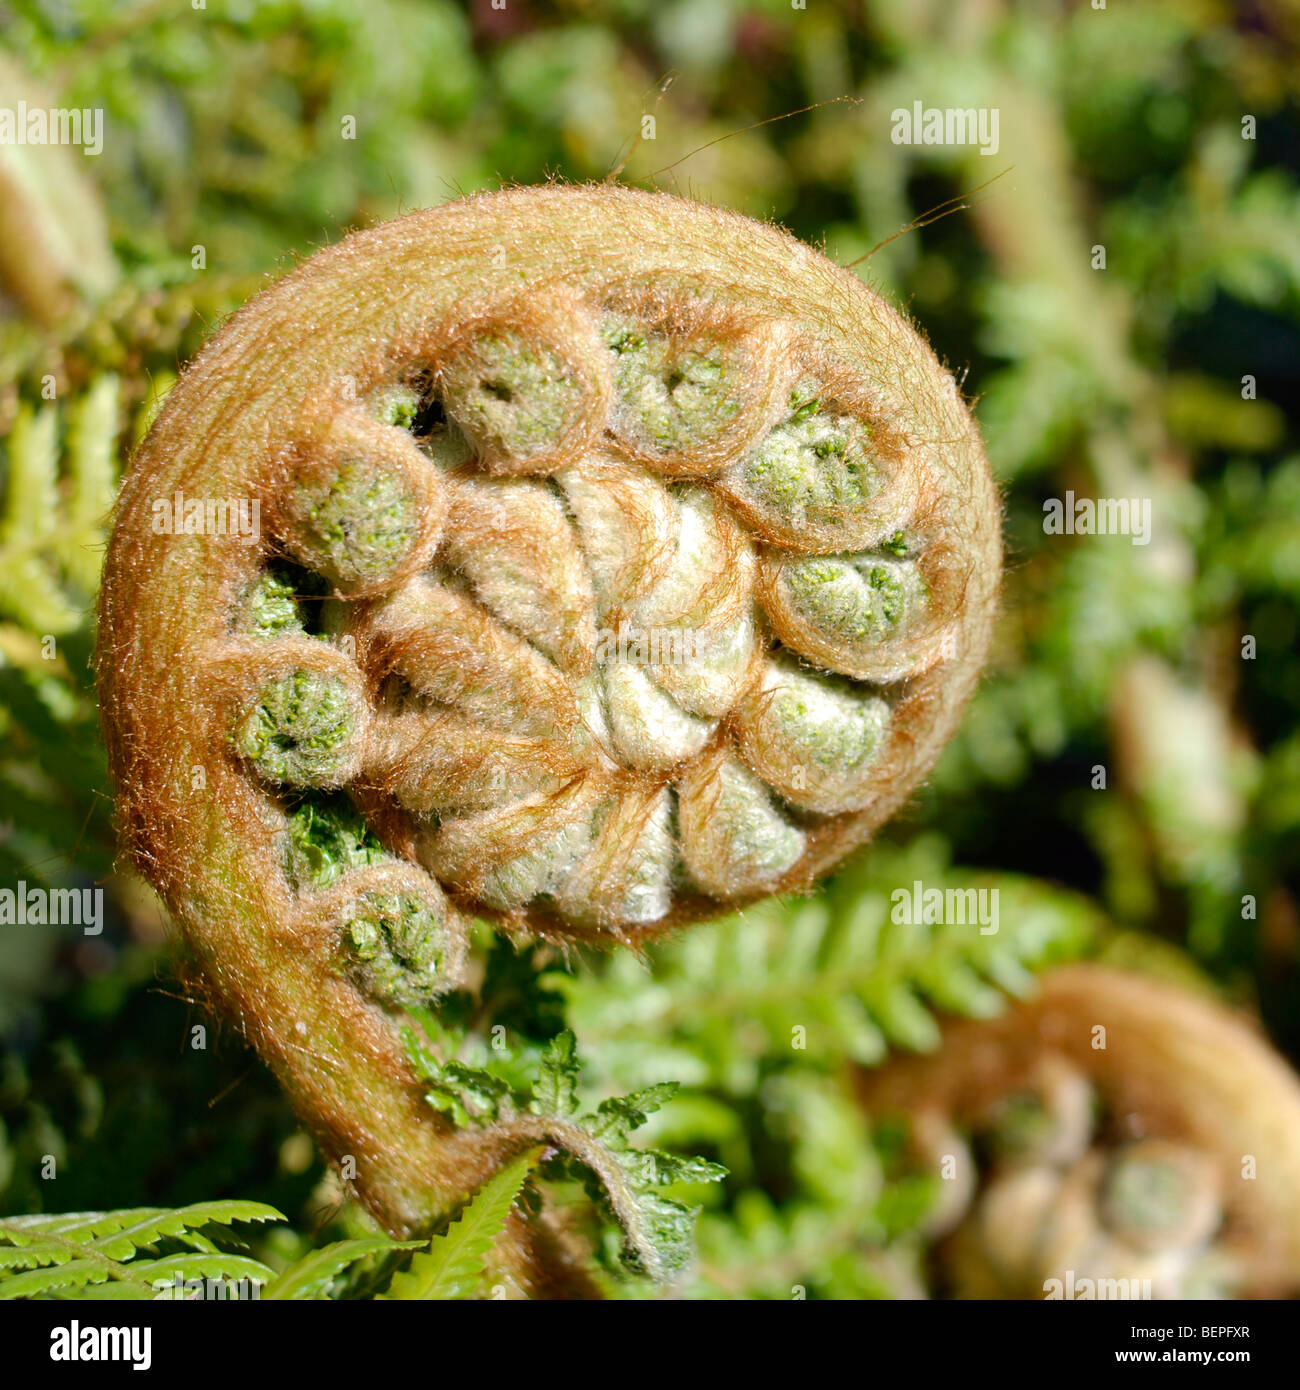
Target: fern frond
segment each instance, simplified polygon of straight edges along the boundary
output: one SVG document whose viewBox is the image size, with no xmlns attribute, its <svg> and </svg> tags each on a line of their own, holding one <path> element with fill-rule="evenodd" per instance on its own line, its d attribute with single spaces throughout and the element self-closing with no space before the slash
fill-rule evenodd
<svg viewBox="0 0 1300 1390">
<path fill-rule="evenodd" d="M 121 1214 L 135 1218 L 110 1233 L 100 1235 L 93 1243 L 93 1248 L 113 1259 L 124 1259 L 142 1247 L 155 1244 L 162 1236 L 183 1237 L 193 1229 L 209 1225 L 229 1225 L 236 1222 L 284 1221 L 284 1214 L 265 1204 L 251 1201 L 223 1200 L 196 1204 L 171 1210 L 147 1209 Z"/>
<path fill-rule="evenodd" d="M 29 1297 L 49 1289 L 65 1287 L 81 1287 L 110 1280 L 147 1286 L 136 1280 L 126 1266 L 79 1242 L 59 1234 L 47 1233 L 44 1239 L 38 1239 L 22 1246 L 23 1263 L 40 1265 L 13 1276 L 0 1272 L 0 1300 Z M 10 1238 L 15 1233 L 0 1223 L 0 1239 Z"/>
<path fill-rule="evenodd" d="M 1032 990 L 1035 970 L 1085 951 L 1098 930 L 1099 916 L 1084 900 L 1013 875 L 958 875 L 937 860 L 933 846 L 922 840 L 902 852 L 881 847 L 869 865 L 794 908 L 765 904 L 649 949 L 650 980 L 643 965 L 626 957 L 611 959 L 603 973 L 548 977 L 571 1004 L 571 1019 L 586 1054 L 596 1057 L 611 1085 L 634 1084 L 651 1075 L 676 1075 L 686 1084 L 714 1083 L 743 1089 L 760 1056 L 797 1054 L 807 1060 L 844 1058 L 874 1066 L 894 1048 L 926 1052 L 938 1044 L 937 1012 L 984 1018 L 1000 1010 L 1006 995 L 1020 996 Z M 997 889 L 1000 908 L 996 932 L 981 933 L 979 923 L 896 922 L 893 895 L 920 881 L 928 888 Z"/>
<path fill-rule="evenodd" d="M 516 1090 L 486 1068 L 440 1059 L 408 1029 L 407 1046 L 415 1066 L 430 1083 L 429 1103 L 465 1124 L 504 1124 L 546 1139 L 558 1152 L 543 1165 L 544 1177 L 580 1181 L 600 1210 L 621 1230 L 623 1263 L 632 1270 L 665 1279 L 679 1273 L 689 1262 L 697 1210 L 665 1195 L 663 1189 L 674 1184 L 716 1182 L 726 1175 L 721 1165 L 656 1150 L 634 1148 L 628 1136 L 678 1092 L 677 1081 L 648 1086 L 632 1094 L 603 1100 L 593 1111 L 580 1116 L 577 1082 L 580 1066 L 574 1035 L 567 1029 L 551 1039 L 541 1054 L 535 1075 L 525 1090 Z M 440 1036 L 444 1047 L 451 1038 L 445 1030 Z"/>
<path fill-rule="evenodd" d="M 717 1182 L 726 1176 L 726 1168 L 699 1158 L 680 1156 L 656 1149 L 637 1149 L 629 1137 L 679 1092 L 677 1081 L 653 1084 L 631 1094 L 605 1099 L 591 1112 L 568 1122 L 581 1134 L 595 1140 L 605 1166 L 597 1170 L 582 1152 L 571 1149 L 550 1160 L 543 1169 L 548 1175 L 575 1177 L 584 1183 L 589 1195 L 624 1231 L 622 1258 L 627 1267 L 662 1279 L 678 1275 L 690 1262 L 698 1210 L 667 1196 L 663 1189 L 676 1184 Z M 542 1059 L 532 1107 L 540 1114 L 551 1104 L 562 1107 L 549 1113 L 570 1117 L 578 1108 L 577 1081 L 579 1066 L 574 1035 L 568 1029 L 552 1040 Z"/>
<path fill-rule="evenodd" d="M 83 1259 L 27 1271 L 0 1281 L 0 1300 L 31 1298 L 72 1288 L 80 1289 L 116 1278 L 110 1262 L 100 1263 L 92 1260 Z M 124 1296 L 134 1298 L 151 1298 L 154 1292 L 149 1284 L 129 1280 L 128 1286 L 132 1291 Z"/>
<path fill-rule="evenodd" d="M 444 1234 L 434 1237 L 426 1250 L 413 1257 L 409 1270 L 395 1275 L 382 1299 L 395 1301 L 462 1300 L 471 1297 L 482 1278 L 490 1250 L 503 1229 L 509 1213 L 542 1151 L 540 1146 L 516 1157 L 484 1184 Z"/>
<path fill-rule="evenodd" d="M 577 1090 L 578 1060 L 576 1054 L 576 1037 L 567 1029 L 551 1041 L 542 1057 L 533 1091 L 531 1107 L 536 1113 L 567 1116 L 576 1112 L 579 1105 Z"/>
<path fill-rule="evenodd" d="M 325 1298 L 333 1280 L 349 1266 L 372 1255 L 389 1253 L 396 1250 L 420 1248 L 425 1242 L 398 1242 L 382 1237 L 367 1237 L 341 1241 L 309 1252 L 282 1271 L 268 1284 L 261 1296 L 264 1301 L 298 1301 Z"/>
<path fill-rule="evenodd" d="M 117 443 L 120 431 L 120 381 L 114 374 L 101 374 L 65 412 L 57 404 L 19 404 L 4 449 L 6 468 L 3 509 L 0 513 L 0 608 L 33 633 L 60 635 L 76 630 L 85 620 L 97 584 L 116 479 Z M 60 423 L 67 423 L 63 447 L 67 459 L 61 473 Z"/>
<path fill-rule="evenodd" d="M 182 1284 L 190 1280 L 216 1281 L 233 1284 L 245 1281 L 262 1286 L 275 1278 L 275 1271 L 256 1259 L 226 1252 L 209 1253 L 191 1253 L 163 1256 L 153 1260 L 134 1262 L 128 1266 L 134 1279 L 144 1280 L 154 1287 L 165 1282 L 170 1289 L 178 1278 Z M 166 1290 L 160 1290 L 160 1295 L 166 1297 Z"/>
<path fill-rule="evenodd" d="M 57 410 L 50 404 L 37 411 L 24 402 L 17 411 L 6 448 L 8 466 L 4 508 L 0 523 L 0 600 L 5 612 L 36 632 L 60 634 L 74 629 L 80 622 L 80 612 L 68 601 L 42 554 L 52 542 L 59 510 L 57 488 Z"/>
<path fill-rule="evenodd" d="M 20 1216 L 0 1222 L 0 1299 L 24 1298 L 113 1281 L 142 1291 L 141 1297 L 153 1297 L 153 1281 L 172 1278 L 178 1269 L 191 1278 L 268 1281 L 275 1272 L 251 1258 L 219 1251 L 201 1230 L 207 1226 L 286 1219 L 277 1210 L 259 1202 L 221 1199 L 174 1209 L 139 1208 L 107 1212 Z M 167 1238 L 199 1249 L 147 1259 L 133 1259 L 140 1251 L 150 1250 Z"/>
<path fill-rule="evenodd" d="M 64 1263 L 76 1257 L 76 1248 L 71 1243 L 67 1246 L 51 1241 L 37 1241 L 27 1245 L 16 1247 L 0 1247 L 0 1270 L 23 1270 L 51 1264 Z"/>
<path fill-rule="evenodd" d="M 105 372 L 68 409 L 65 519 L 55 551 L 71 583 L 81 594 L 94 594 L 102 562 L 103 543 L 116 489 L 117 443 L 121 425 L 120 386 L 117 376 Z"/>
<path fill-rule="evenodd" d="M 65 1292 L 56 1290 L 51 1292 L 50 1298 L 71 1301 L 146 1301 L 159 1297 L 158 1291 L 151 1289 L 146 1293 L 145 1287 L 131 1282 L 110 1279 L 100 1283 L 81 1285 Z"/>
<path fill-rule="evenodd" d="M 263 1203 L 234 1199 L 198 1203 L 175 1209 L 139 1208 L 104 1212 L 47 1214 L 12 1217 L 0 1222 L 0 1240 L 16 1245 L 29 1245 L 49 1236 L 90 1246 L 110 1258 L 119 1259 L 163 1236 L 178 1237 L 209 1224 L 228 1225 L 237 1221 L 257 1222 L 286 1220 L 282 1213 Z"/>
</svg>

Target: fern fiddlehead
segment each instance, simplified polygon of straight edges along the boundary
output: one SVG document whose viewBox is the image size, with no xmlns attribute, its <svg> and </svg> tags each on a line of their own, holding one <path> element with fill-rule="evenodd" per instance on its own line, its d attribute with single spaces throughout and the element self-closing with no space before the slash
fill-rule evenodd
<svg viewBox="0 0 1300 1390">
<path fill-rule="evenodd" d="M 1074 964 L 1046 973 L 1039 996 L 994 1020 L 956 1023 L 934 1056 L 898 1060 L 861 1080 L 864 1095 L 873 1113 L 911 1112 L 912 1143 L 925 1169 L 944 1178 L 926 1233 L 935 1241 L 939 1287 L 955 1296 L 988 1298 L 1271 1297 L 1291 1295 L 1300 1284 L 1300 1083 L 1280 1057 L 1251 1029 L 1211 1000 L 1153 977 L 1096 964 Z"/>
<path fill-rule="evenodd" d="M 947 741 L 985 657 L 999 572 L 998 506 L 978 437 L 954 384 L 914 331 L 854 278 L 774 229 L 677 199 L 608 188 L 518 190 L 472 199 L 357 234 L 309 262 L 238 314 L 183 375 L 137 456 L 119 502 L 100 606 L 100 683 L 125 845 L 177 915 L 218 999 L 276 1071 L 334 1159 L 356 1159 L 355 1189 L 393 1230 L 415 1228 L 512 1154 L 540 1142 L 578 1149 L 618 1205 L 619 1172 L 558 1120 L 529 1115 L 472 1131 L 427 1112 L 394 1015 L 462 983 L 470 914 L 559 941 L 634 942 L 737 904 L 808 886 L 894 813 Z M 260 517 L 244 536 L 208 519 Z"/>
</svg>

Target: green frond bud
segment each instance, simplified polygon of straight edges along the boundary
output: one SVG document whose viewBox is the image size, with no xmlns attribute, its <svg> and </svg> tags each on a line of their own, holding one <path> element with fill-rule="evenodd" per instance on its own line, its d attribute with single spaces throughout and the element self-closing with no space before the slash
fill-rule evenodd
<svg viewBox="0 0 1300 1390">
<path fill-rule="evenodd" d="M 892 707 L 873 689 L 797 666 L 787 659 L 767 665 L 762 678 L 746 697 L 739 709 L 738 738 L 747 763 L 771 786 L 795 805 L 822 812 L 836 812 L 858 808 L 870 802 L 874 792 L 872 773 L 890 727 Z"/>
<path fill-rule="evenodd" d="M 242 627 L 255 635 L 269 637 L 305 632 L 296 592 L 296 584 L 286 571 L 266 570 L 259 575 L 248 593 Z"/>
<path fill-rule="evenodd" d="M 354 772 L 359 719 L 355 695 L 341 680 L 309 670 L 299 670 L 271 679 L 262 688 L 252 709 L 242 719 L 234 736 L 234 749 L 254 766 L 259 774 L 270 782 L 296 787 L 322 787 L 338 785 Z"/>
<path fill-rule="evenodd" d="M 721 488 L 756 530 L 778 544 L 799 551 L 861 550 L 876 544 L 908 523 L 921 490 L 921 480 L 909 469 L 889 431 L 866 416 L 849 413 L 827 402 L 815 382 L 805 382 L 791 394 L 789 413 L 722 480 Z"/>
<path fill-rule="evenodd" d="M 565 334 L 564 346 L 553 339 L 543 324 L 520 328 L 501 323 L 464 342 L 443 368 L 446 411 L 475 449 L 484 467 L 502 473 L 551 472 L 573 457 L 576 449 L 590 434 L 592 393 L 608 390 L 594 359 L 581 354 L 595 349 L 596 335 L 588 324 L 589 342 L 578 342 L 575 335 Z"/>
<path fill-rule="evenodd" d="M 408 555 L 419 534 L 418 503 L 402 477 L 377 470 L 360 458 L 347 462 L 328 479 L 304 482 L 294 497 L 284 506 L 288 527 L 284 538 L 299 560 L 344 590 L 375 582 L 393 573 Z"/>
<path fill-rule="evenodd" d="M 399 1007 L 410 1007 L 426 1001 L 448 988 L 444 975 L 445 940 L 443 915 L 421 898 L 409 893 L 372 891 L 361 896 L 353 906 L 344 926 L 344 943 L 355 977 L 368 994 L 380 1001 Z"/>
<path fill-rule="evenodd" d="M 874 646 L 906 631 L 925 607 L 929 591 L 916 563 L 873 555 L 845 557 L 814 557 L 788 561 L 780 585 L 795 613 L 827 634 L 832 641 L 853 648 Z"/>
<path fill-rule="evenodd" d="M 748 402 L 745 381 L 746 365 L 743 352 L 720 341 L 711 344 L 679 342 L 649 329 L 627 315 L 607 315 L 601 332 L 614 357 L 615 428 L 634 450 L 656 460 L 663 458 L 674 472 L 681 468 L 674 461 L 683 454 L 708 453 L 732 426 Z"/>
<path fill-rule="evenodd" d="M 1189 1247 L 1203 1243 L 1213 1235 L 1222 1220 L 1219 1174 L 1212 1158 L 1194 1149 L 1167 1142 L 1147 1141 L 1120 1151 L 1108 1168 L 1101 1196 L 1103 1217 L 1108 1227 L 1131 1246 L 1145 1250 Z"/>
<path fill-rule="evenodd" d="M 288 817 L 285 851 L 285 869 L 290 882 L 297 891 L 328 888 L 348 871 L 381 864 L 390 858 L 362 816 L 340 792 L 326 797 L 308 797 L 293 808 Z"/>
<path fill-rule="evenodd" d="M 384 424 L 411 431 L 416 427 L 423 399 L 421 391 L 415 386 L 407 383 L 391 383 L 372 392 L 369 402 L 374 417 Z"/>
<path fill-rule="evenodd" d="M 325 587 L 318 576 L 290 564 L 275 561 L 259 571 L 246 589 L 235 625 L 237 631 L 268 638 L 307 633 L 316 627 L 317 612 L 324 597 Z"/>
<path fill-rule="evenodd" d="M 715 759 L 681 779 L 679 815 L 684 863 L 692 880 L 703 892 L 725 900 L 770 890 L 797 861 L 805 849 L 805 835 L 779 810 L 767 788 L 735 759 Z"/>
</svg>

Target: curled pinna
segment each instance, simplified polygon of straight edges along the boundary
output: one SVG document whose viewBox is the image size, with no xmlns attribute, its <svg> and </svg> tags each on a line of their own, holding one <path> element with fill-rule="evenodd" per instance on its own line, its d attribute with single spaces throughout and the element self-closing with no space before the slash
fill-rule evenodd
<svg viewBox="0 0 1300 1390">
<path fill-rule="evenodd" d="M 987 651 L 1000 567 L 998 504 L 978 436 L 954 382 L 912 328 L 854 277 L 779 231 L 712 207 L 610 187 L 555 188 L 486 194 L 358 233 L 306 263 L 233 318 L 185 372 L 135 459 L 118 508 L 99 612 L 104 720 L 126 847 L 180 920 L 218 999 L 275 1067 L 333 1155 L 365 1153 L 355 1185 L 393 1228 L 418 1222 L 448 1146 L 407 1139 L 420 1096 L 396 1042 L 393 1013 L 461 983 L 471 915 L 557 941 L 631 942 L 767 895 L 809 887 L 903 803 L 951 734 Z"/>
</svg>

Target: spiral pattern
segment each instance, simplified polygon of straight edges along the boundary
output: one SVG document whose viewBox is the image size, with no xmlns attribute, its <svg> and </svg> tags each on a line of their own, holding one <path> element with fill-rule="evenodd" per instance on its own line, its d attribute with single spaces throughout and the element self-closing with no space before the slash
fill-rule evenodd
<svg viewBox="0 0 1300 1390">
<path fill-rule="evenodd" d="M 1294 1294 L 1300 1282 L 1300 1080 L 1255 1031 L 1206 998 L 1158 980 L 1092 963 L 1048 971 L 1039 996 L 994 1020 L 953 1024 L 937 1054 L 895 1061 L 878 1074 L 862 1076 L 863 1097 L 876 1115 L 909 1113 L 913 1153 L 922 1169 L 943 1179 L 926 1225 L 937 1289 L 956 1298 L 1235 1298 Z"/>
<path fill-rule="evenodd" d="M 298 902 L 328 886 L 292 859 L 304 816 L 356 815 L 378 856 L 365 871 L 401 873 L 403 882 L 349 897 L 341 929 L 370 979 L 410 935 L 400 907 L 413 893 L 456 953 L 458 907 L 552 936 L 627 939 L 810 882 L 868 836 L 903 801 L 950 734 L 986 651 L 999 570 L 997 503 L 977 436 L 954 384 L 913 330 L 851 276 L 772 228 L 675 200 L 605 188 L 496 194 L 363 233 L 314 260 L 235 319 L 180 385 L 134 472 L 116 540 L 119 567 L 148 591 L 172 562 L 199 586 L 185 606 L 205 639 L 172 652 L 191 677 L 165 676 L 157 710 L 142 656 L 109 674 L 110 745 L 122 750 L 126 781 L 159 784 L 159 767 L 127 729 L 132 720 L 172 744 L 188 698 L 230 763 L 208 788 L 232 821 L 256 821 L 280 848 L 263 851 L 265 874 Z M 172 535 L 149 552 L 135 528 L 148 497 L 182 484 L 189 493 L 251 495 L 265 520 L 260 540 Z M 153 868 L 176 860 L 176 827 L 147 826 Z"/>
<path fill-rule="evenodd" d="M 1085 1073 L 1051 1050 L 1044 1052 L 1022 1085 L 974 1117 L 969 1137 L 950 1129 L 927 1135 L 932 1158 L 940 1151 L 959 1154 L 959 1163 L 973 1172 L 982 1154 L 985 1170 L 964 1206 L 952 1203 L 943 1224 L 955 1227 L 943 1251 L 942 1276 L 948 1292 L 958 1297 L 1043 1298 L 1055 1279 L 1062 1287 L 1102 1286 L 1160 1299 L 1234 1297 L 1247 1287 L 1254 1273 L 1250 1252 L 1233 1239 L 1226 1209 L 1223 1166 L 1218 1156 L 1190 1143 L 1125 1134 L 1123 1118 L 1109 1113 Z"/>
</svg>

